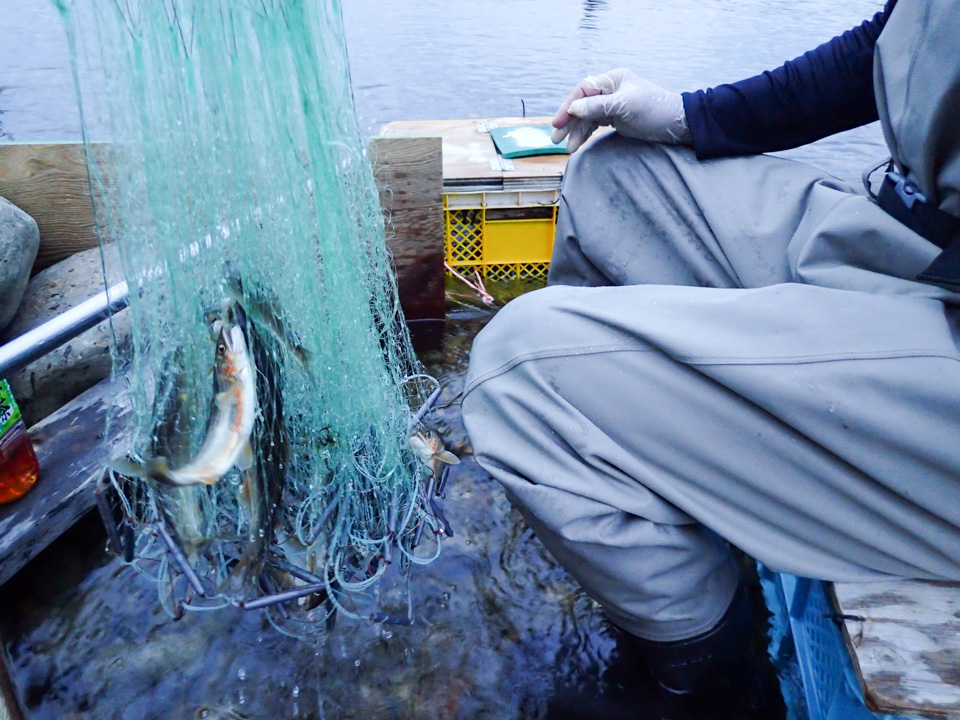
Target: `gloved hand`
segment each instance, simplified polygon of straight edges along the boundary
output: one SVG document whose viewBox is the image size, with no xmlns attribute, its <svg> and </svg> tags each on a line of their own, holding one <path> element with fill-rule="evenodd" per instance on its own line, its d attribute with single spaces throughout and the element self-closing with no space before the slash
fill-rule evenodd
<svg viewBox="0 0 960 720">
<path fill-rule="evenodd" d="M 552 136 L 554 142 L 559 144 L 566 136 L 568 150 L 572 153 L 578 149 L 597 128 L 603 125 L 612 125 L 619 134 L 629 137 L 654 142 L 677 144 L 691 144 L 681 94 L 663 89 L 626 69 L 620 68 L 600 75 L 588 77 L 579 83 L 561 106 L 553 120 L 554 130 Z"/>
</svg>

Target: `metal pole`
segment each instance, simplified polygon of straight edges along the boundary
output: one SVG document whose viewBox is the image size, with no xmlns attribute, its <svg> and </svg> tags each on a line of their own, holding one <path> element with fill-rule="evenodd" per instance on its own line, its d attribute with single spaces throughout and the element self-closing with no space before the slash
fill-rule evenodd
<svg viewBox="0 0 960 720">
<path fill-rule="evenodd" d="M 122 281 L 6 344 L 0 347 L 0 378 L 8 377 L 48 353 L 94 326 L 113 313 L 120 311 L 129 304 L 129 290 L 126 282 Z"/>
<path fill-rule="evenodd" d="M 265 596 L 248 601 L 243 601 L 238 605 L 245 610 L 253 610 L 275 605 L 304 597 L 311 594 L 326 593 L 326 584 L 322 584 L 306 585 L 272 595 Z"/>
<path fill-rule="evenodd" d="M 184 553 L 177 544 L 161 520 L 152 525 L 156 530 L 179 566 L 184 575 L 197 594 L 202 598 L 206 598 L 206 593 L 199 577 L 193 569 Z"/>
<path fill-rule="evenodd" d="M 426 414 L 431 411 L 442 393 L 442 387 L 437 387 L 415 414 L 410 424 L 411 428 L 421 421 Z"/>
</svg>

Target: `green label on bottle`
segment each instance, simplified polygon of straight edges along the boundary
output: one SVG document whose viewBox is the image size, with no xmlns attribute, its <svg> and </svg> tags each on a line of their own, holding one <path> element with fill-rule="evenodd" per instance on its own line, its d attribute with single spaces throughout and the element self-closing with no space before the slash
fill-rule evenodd
<svg viewBox="0 0 960 720">
<path fill-rule="evenodd" d="M 0 380 L 0 438 L 20 420 L 21 415 L 7 381 L 5 380 Z"/>
</svg>

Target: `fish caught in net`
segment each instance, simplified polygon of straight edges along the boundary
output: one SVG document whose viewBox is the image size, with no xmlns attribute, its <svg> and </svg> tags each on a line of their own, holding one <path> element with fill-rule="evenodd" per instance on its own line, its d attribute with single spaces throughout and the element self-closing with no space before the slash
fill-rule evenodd
<svg viewBox="0 0 960 720">
<path fill-rule="evenodd" d="M 409 590 L 391 595 L 375 589 L 389 571 L 407 587 L 412 566 L 436 558 L 446 526 L 434 500 L 452 456 L 415 411 L 440 394 L 435 380 L 421 373 L 398 304 L 371 167 L 357 126 L 338 1 L 327 0 L 56 0 L 68 32 L 78 78 L 90 76 L 92 90 L 77 79 L 98 228 L 102 243 L 117 243 L 130 296 L 133 348 L 116 363 L 127 384 L 134 420 L 126 455 L 113 461 L 98 490 L 103 513 L 121 521 L 110 537 L 138 570 L 156 581 L 162 603 L 172 614 L 235 605 L 266 608 L 274 625 L 297 636 L 323 633 L 336 613 L 377 621 L 410 622 Z"/>
</svg>

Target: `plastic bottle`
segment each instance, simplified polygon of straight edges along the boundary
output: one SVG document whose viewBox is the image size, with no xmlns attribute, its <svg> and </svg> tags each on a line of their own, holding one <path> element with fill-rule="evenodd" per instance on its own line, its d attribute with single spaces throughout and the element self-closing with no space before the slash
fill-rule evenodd
<svg viewBox="0 0 960 720">
<path fill-rule="evenodd" d="M 39 476 L 39 467 L 37 458 L 8 383 L 4 380 L 0 380 L 0 504 L 11 502 L 24 496 L 35 484 Z"/>
</svg>

